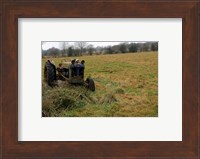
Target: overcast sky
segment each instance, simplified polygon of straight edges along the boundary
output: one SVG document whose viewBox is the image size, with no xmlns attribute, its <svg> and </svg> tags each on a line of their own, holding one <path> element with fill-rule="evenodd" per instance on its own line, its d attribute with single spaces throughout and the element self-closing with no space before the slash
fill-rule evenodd
<svg viewBox="0 0 200 159">
<path fill-rule="evenodd" d="M 61 49 L 62 43 L 63 42 L 45 42 L 42 46 L 43 50 L 46 50 L 53 47 Z M 120 43 L 123 43 L 121 42 L 88 42 L 88 44 L 92 44 L 94 47 L 101 46 L 107 46 L 112 45 L 110 46 L 116 45 Z M 73 45 L 75 43 L 73 42 L 68 42 L 69 45 Z"/>
</svg>

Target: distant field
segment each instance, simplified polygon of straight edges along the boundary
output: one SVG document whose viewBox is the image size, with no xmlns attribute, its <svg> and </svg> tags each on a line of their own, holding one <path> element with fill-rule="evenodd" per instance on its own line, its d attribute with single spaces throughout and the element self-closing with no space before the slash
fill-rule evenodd
<svg viewBox="0 0 200 159">
<path fill-rule="evenodd" d="M 82 117 L 90 117 L 94 116 L 103 117 L 115 116 L 130 117 L 158 117 L 158 52 L 149 52 L 147 53 L 133 53 L 123 54 L 103 55 L 75 57 L 81 60 L 85 60 L 85 77 L 90 76 L 95 80 L 96 90 L 94 93 L 89 91 L 84 87 L 71 85 L 67 83 L 60 87 L 52 88 L 48 87 L 43 81 L 42 98 L 42 106 L 43 112 L 49 116 L 68 116 L 73 117 L 77 116 Z M 68 57 L 64 58 L 54 58 L 52 59 L 56 64 L 57 67 L 62 59 L 66 59 L 69 60 L 74 58 L 72 57 Z M 43 69 L 46 59 L 42 59 Z M 81 93 L 82 98 L 79 97 Z"/>
</svg>

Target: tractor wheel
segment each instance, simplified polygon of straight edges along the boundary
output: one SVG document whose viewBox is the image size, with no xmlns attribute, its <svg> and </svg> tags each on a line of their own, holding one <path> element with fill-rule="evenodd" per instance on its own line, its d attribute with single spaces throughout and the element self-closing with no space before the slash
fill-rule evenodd
<svg viewBox="0 0 200 159">
<path fill-rule="evenodd" d="M 55 85 L 56 77 L 56 68 L 54 64 L 53 64 L 48 60 L 45 65 L 44 72 L 44 78 L 46 82 L 47 82 L 49 86 L 53 87 Z"/>
<path fill-rule="evenodd" d="M 88 85 L 89 90 L 93 91 L 94 93 L 95 89 L 95 84 L 93 79 L 92 78 L 88 78 L 87 77 L 86 82 Z"/>
</svg>

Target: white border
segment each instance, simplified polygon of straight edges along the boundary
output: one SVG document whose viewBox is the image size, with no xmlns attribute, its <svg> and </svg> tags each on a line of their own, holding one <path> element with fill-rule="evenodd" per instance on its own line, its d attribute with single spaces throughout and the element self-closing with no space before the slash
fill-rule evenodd
<svg viewBox="0 0 200 159">
<path fill-rule="evenodd" d="M 19 101 L 18 106 L 19 110 L 18 123 L 18 140 L 21 141 L 181 141 L 182 139 L 182 19 L 135 19 L 131 18 L 123 19 L 113 19 L 109 18 L 105 19 L 67 19 L 20 18 L 18 21 L 19 44 L 18 57 L 18 77 Z M 159 41 L 159 117 L 149 118 L 122 118 L 118 117 L 112 118 L 87 118 L 41 118 L 41 41 L 80 41 Z"/>
</svg>

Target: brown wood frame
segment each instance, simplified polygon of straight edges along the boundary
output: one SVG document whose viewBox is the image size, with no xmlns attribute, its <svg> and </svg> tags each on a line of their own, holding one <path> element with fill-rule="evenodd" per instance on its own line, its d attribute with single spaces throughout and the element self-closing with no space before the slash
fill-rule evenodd
<svg viewBox="0 0 200 159">
<path fill-rule="evenodd" d="M 0 5 L 0 65 L 0 74 L 1 72 L 0 81 L 0 91 L 1 110 L 0 114 L 1 118 L 0 122 L 1 128 L 1 152 L 1 157 L 5 159 L 18 158 L 79 158 L 143 158 L 194 158 L 200 158 L 199 149 L 199 128 L 200 124 L 199 101 L 200 96 L 199 93 L 199 75 L 200 71 L 199 66 L 199 35 L 200 5 L 198 0 L 149 0 L 136 0 L 130 1 L 113 0 L 109 1 L 101 0 L 94 1 L 88 0 L 84 1 L 70 0 L 66 1 L 60 0 L 1 0 Z M 183 79 L 183 96 L 182 100 L 183 114 L 182 142 L 18 142 L 18 64 L 18 19 L 23 17 L 34 18 L 39 18 L 43 17 L 52 18 L 66 17 L 75 18 L 148 18 L 183 18 Z"/>
</svg>

